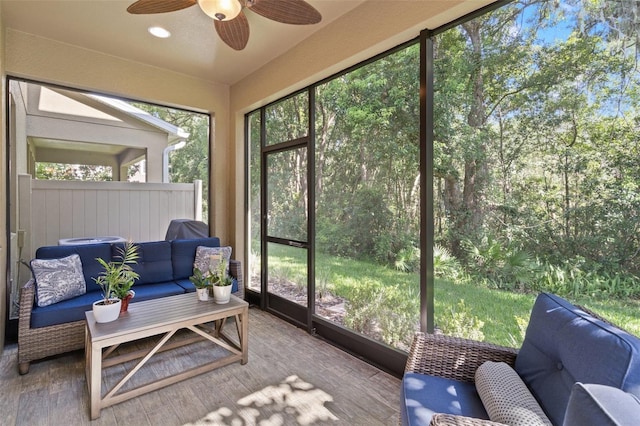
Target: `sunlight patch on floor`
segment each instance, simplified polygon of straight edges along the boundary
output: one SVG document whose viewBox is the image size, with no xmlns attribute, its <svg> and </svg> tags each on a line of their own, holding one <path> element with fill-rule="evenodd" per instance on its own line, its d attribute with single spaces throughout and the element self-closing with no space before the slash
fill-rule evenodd
<svg viewBox="0 0 640 426">
<path fill-rule="evenodd" d="M 278 426 L 290 424 L 293 419 L 300 425 L 312 425 L 317 422 L 338 421 L 338 418 L 323 404 L 333 401 L 332 396 L 299 378 L 293 374 L 277 385 L 270 385 L 238 400 L 238 405 L 244 407 L 235 412 L 226 406 L 211 412 L 203 418 L 183 426 L 224 425 L 234 426 L 241 425 Z"/>
</svg>

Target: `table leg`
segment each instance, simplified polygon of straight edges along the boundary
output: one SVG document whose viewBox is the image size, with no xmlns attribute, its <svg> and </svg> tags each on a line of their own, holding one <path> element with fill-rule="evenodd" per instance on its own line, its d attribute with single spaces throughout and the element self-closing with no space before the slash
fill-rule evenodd
<svg viewBox="0 0 640 426">
<path fill-rule="evenodd" d="M 90 404 L 90 416 L 92 420 L 96 419 L 100 417 L 102 393 L 101 392 L 102 360 L 102 349 L 91 344 L 89 339 L 89 345 L 87 349 L 90 360 L 89 374 L 90 374 L 89 384 Z"/>
<path fill-rule="evenodd" d="M 245 308 L 242 312 L 240 316 L 241 322 L 241 331 L 242 329 L 241 335 L 240 342 L 242 350 L 242 357 L 241 364 L 243 365 L 248 362 L 248 308 Z"/>
</svg>

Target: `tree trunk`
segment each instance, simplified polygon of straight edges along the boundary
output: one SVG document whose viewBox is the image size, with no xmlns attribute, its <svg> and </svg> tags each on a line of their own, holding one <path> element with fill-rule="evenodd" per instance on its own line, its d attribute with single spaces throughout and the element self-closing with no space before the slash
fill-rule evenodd
<svg viewBox="0 0 640 426">
<path fill-rule="evenodd" d="M 485 124 L 484 89 L 481 52 L 482 48 L 481 33 L 481 24 L 479 20 L 465 22 L 462 26 L 468 37 L 472 48 L 470 61 L 475 66 L 471 69 L 470 82 L 472 99 L 467 117 L 467 123 L 472 130 L 473 137 L 468 142 L 469 146 L 464 161 L 464 173 L 461 190 L 455 177 L 445 175 L 445 205 L 448 209 L 451 226 L 451 249 L 453 254 L 459 258 L 463 255 L 461 243 L 463 238 L 473 238 L 478 235 L 484 219 L 481 202 L 483 189 L 486 183 L 487 167 L 485 159 L 486 143 L 484 139 L 483 130 Z"/>
</svg>

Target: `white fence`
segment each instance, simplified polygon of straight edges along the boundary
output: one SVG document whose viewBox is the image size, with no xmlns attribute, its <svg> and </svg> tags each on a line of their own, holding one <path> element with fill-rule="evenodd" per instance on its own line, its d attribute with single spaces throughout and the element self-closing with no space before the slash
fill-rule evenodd
<svg viewBox="0 0 640 426">
<path fill-rule="evenodd" d="M 26 242 L 29 246 L 27 252 L 32 256 L 36 248 L 47 245 L 56 245 L 60 239 L 105 236 L 118 236 L 138 242 L 146 241 L 163 240 L 171 220 L 181 218 L 202 220 L 202 188 L 201 181 L 191 184 L 159 183 L 99 182 L 54 181 L 35 180 L 20 176 L 19 205 L 19 228 L 25 230 Z"/>
</svg>

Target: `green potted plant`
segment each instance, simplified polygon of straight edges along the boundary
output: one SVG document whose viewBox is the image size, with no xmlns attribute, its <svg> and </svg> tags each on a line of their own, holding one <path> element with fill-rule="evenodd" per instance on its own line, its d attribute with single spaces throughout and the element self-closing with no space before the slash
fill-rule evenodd
<svg viewBox="0 0 640 426">
<path fill-rule="evenodd" d="M 138 246 L 130 241 L 117 249 L 119 254 L 114 256 L 114 260 L 108 262 L 101 258 L 95 258 L 104 269 L 94 281 L 102 288 L 103 299 L 94 302 L 93 307 L 94 316 L 97 322 L 108 322 L 117 319 L 122 309 L 124 312 L 122 301 L 126 299 L 126 306 L 134 293 L 131 288 L 140 275 L 133 270 L 131 265 L 136 264 L 139 257 Z"/>
<path fill-rule="evenodd" d="M 193 283 L 196 288 L 196 292 L 199 300 L 203 301 L 207 301 L 209 297 L 209 289 L 211 286 L 210 275 L 205 275 L 199 268 L 194 268 L 194 274 L 188 278 Z"/>
<path fill-rule="evenodd" d="M 229 303 L 233 280 L 227 273 L 227 263 L 225 259 L 221 258 L 216 267 L 212 270 L 210 270 L 211 277 L 211 281 L 213 288 L 214 298 L 214 302 L 218 304 L 224 304 Z"/>
</svg>

